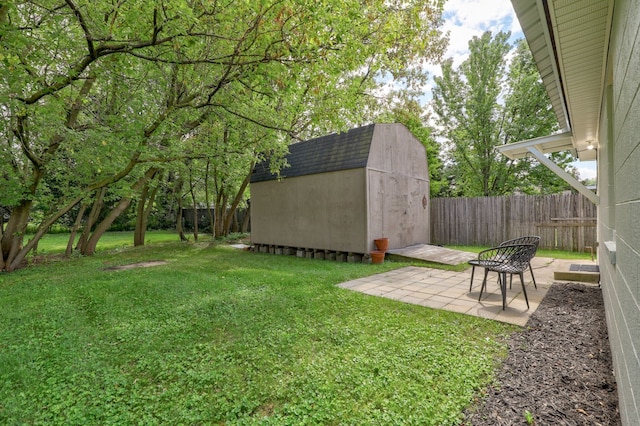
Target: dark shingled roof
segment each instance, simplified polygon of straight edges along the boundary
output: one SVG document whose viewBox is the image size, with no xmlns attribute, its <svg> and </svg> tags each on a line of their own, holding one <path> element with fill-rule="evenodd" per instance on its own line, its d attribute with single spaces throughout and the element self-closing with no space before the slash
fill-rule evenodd
<svg viewBox="0 0 640 426">
<path fill-rule="evenodd" d="M 289 153 L 286 157 L 289 166 L 281 170 L 281 177 L 291 177 L 366 167 L 375 124 L 350 130 L 345 133 L 329 135 L 289 145 Z M 278 177 L 269 171 L 269 161 L 267 160 L 255 165 L 251 178 L 251 183 L 274 180 Z"/>
</svg>

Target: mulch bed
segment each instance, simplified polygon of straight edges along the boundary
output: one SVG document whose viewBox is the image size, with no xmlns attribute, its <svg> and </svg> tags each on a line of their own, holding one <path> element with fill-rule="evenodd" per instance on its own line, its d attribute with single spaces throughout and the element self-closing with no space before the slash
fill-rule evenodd
<svg viewBox="0 0 640 426">
<path fill-rule="evenodd" d="M 464 425 L 482 426 L 515 425 L 620 425 L 616 384 L 612 372 L 612 364 L 601 290 L 596 286 L 571 283 L 553 285 L 523 330 L 511 336 L 509 340 L 509 353 L 498 374 L 496 383 L 486 389 L 486 396 L 477 402 L 475 407 L 467 411 Z M 528 423 L 525 414 L 527 410 L 532 416 L 533 422 Z"/>
</svg>

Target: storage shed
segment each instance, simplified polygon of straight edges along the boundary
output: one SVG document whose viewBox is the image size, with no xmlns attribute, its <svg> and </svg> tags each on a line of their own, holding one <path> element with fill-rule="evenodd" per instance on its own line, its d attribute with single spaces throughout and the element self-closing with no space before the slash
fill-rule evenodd
<svg viewBox="0 0 640 426">
<path fill-rule="evenodd" d="M 429 242 L 429 175 L 425 148 L 403 124 L 373 124 L 338 134 L 333 134 L 291 145 L 286 159 L 290 166 L 283 169 L 279 178 L 270 172 L 268 161 L 256 165 L 251 178 L 251 237 L 253 245 L 330 252 L 363 254 L 375 250 L 374 239 L 385 237 L 389 239 L 389 250 Z"/>
</svg>

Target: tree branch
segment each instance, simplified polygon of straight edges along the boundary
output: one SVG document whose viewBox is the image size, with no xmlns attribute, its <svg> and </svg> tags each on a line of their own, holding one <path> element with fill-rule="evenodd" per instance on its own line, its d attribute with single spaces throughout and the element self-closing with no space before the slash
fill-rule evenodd
<svg viewBox="0 0 640 426">
<path fill-rule="evenodd" d="M 28 144 L 25 126 L 26 115 L 20 114 L 17 118 L 17 126 L 13 129 L 13 133 L 20 142 L 20 146 L 22 150 L 25 155 L 33 165 L 37 168 L 41 167 L 42 159 L 37 156 L 30 148 Z"/>
<path fill-rule="evenodd" d="M 210 106 L 218 107 L 235 116 L 257 125 L 264 128 L 284 132 L 290 135 L 290 129 L 286 129 L 281 127 L 270 125 L 251 118 L 238 112 L 231 110 L 228 106 L 220 104 L 210 104 Z"/>
<path fill-rule="evenodd" d="M 90 64 L 102 57 L 117 53 L 125 52 L 129 53 L 134 50 L 163 44 L 173 39 L 173 37 L 167 37 L 162 39 L 153 41 L 152 40 L 146 41 L 115 43 L 103 43 L 93 50 L 94 56 L 88 55 L 82 57 L 78 63 L 72 67 L 70 72 L 66 76 L 61 76 L 52 84 L 37 91 L 28 97 L 16 97 L 16 99 L 28 105 L 34 104 L 44 97 L 57 92 L 61 90 L 80 78 L 80 77 Z"/>
<path fill-rule="evenodd" d="M 66 0 L 67 5 L 70 7 L 77 19 L 85 35 L 86 40 L 89 53 L 89 57 L 95 60 L 96 58 L 96 53 L 94 48 L 93 37 L 82 14 L 78 8 L 72 0 Z"/>
<path fill-rule="evenodd" d="M 77 96 L 75 101 L 71 107 L 68 112 L 67 117 L 66 127 L 70 129 L 75 129 L 77 124 L 77 119 L 82 106 L 82 99 L 88 95 L 96 79 L 95 75 L 90 75 L 85 81 Z"/>
</svg>

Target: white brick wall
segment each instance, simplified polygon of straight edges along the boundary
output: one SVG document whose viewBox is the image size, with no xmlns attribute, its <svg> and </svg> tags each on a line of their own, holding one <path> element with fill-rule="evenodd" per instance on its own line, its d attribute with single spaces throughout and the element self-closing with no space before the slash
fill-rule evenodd
<svg viewBox="0 0 640 426">
<path fill-rule="evenodd" d="M 606 307 L 608 328 L 612 351 L 623 425 L 640 425 L 640 3 L 636 0 L 620 0 L 615 2 L 609 58 L 613 65 L 611 95 L 606 96 L 601 125 L 599 160 L 599 188 L 601 204 L 599 210 L 599 258 L 603 291 Z M 616 241 L 616 264 L 610 264 L 603 241 Z"/>
</svg>

